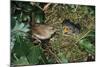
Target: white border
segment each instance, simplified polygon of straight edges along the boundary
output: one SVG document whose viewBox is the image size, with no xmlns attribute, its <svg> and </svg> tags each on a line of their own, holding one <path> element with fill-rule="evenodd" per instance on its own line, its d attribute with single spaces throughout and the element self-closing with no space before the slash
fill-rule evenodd
<svg viewBox="0 0 100 67">
<path fill-rule="evenodd" d="M 8 67 L 10 62 L 10 8 L 9 10 L 10 6 L 9 0 L 4 1 L 6 0 L 0 0 L 0 67 Z"/>
<path fill-rule="evenodd" d="M 10 4 L 9 2 L 11 1 L 7 0 L 0 0 L 0 67 L 10 67 L 9 64 L 10 66 L 9 62 L 10 64 L 10 43 L 9 45 L 10 41 L 10 14 L 9 14 L 10 12 L 9 7 L 10 9 Z M 72 67 L 97 67 L 99 66 L 100 58 L 100 29 L 99 31 L 100 27 L 100 21 L 99 23 L 100 19 L 99 21 L 100 17 L 99 19 L 100 15 L 100 9 L 99 5 L 100 7 L 99 2 L 100 4 L 99 0 L 97 1 L 98 0 L 33 0 L 31 1 L 44 2 L 50 2 L 52 1 L 52 3 L 55 2 L 60 3 L 58 2 L 62 3 L 77 4 L 92 5 L 96 5 L 96 62 L 88 62 L 88 63 L 86 62 L 82 63 L 84 62 L 80 63 L 75 63 L 61 64 L 44 65 L 37 65 L 40 67 L 40 66 L 43 67 L 52 67 L 50 66 L 55 67 L 55 66 L 62 67 L 60 66 L 65 67 L 67 66 Z M 27 67 L 34 67 L 32 66 L 24 66 Z"/>
<path fill-rule="evenodd" d="M 82 4 L 87 5 L 95 5 L 95 0 L 15 0 L 18 1 L 28 1 L 41 2 L 46 2 L 57 3 L 61 3 L 74 4 L 79 4 L 84 5 Z"/>
</svg>

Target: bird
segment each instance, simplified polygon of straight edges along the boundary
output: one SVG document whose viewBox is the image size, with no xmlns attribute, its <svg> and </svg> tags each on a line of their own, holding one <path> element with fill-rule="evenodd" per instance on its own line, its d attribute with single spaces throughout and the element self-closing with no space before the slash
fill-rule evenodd
<svg viewBox="0 0 100 67">
<path fill-rule="evenodd" d="M 37 39 L 38 41 L 38 39 L 41 40 L 45 40 L 51 38 L 51 36 L 55 33 L 56 29 L 53 29 L 55 28 L 46 24 L 34 24 L 32 27 L 32 37 Z"/>
<path fill-rule="evenodd" d="M 74 24 L 74 22 L 72 22 L 68 19 L 65 19 L 62 24 L 63 26 L 63 30 L 64 34 L 79 34 L 80 32 L 80 25 L 78 24 Z"/>
</svg>

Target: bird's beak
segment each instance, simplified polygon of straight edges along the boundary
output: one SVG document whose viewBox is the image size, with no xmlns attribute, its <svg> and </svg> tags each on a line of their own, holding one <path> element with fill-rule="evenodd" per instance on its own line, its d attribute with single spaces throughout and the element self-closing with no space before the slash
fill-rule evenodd
<svg viewBox="0 0 100 67">
<path fill-rule="evenodd" d="M 65 33 L 69 32 L 69 29 L 66 27 L 65 26 L 63 32 Z"/>
</svg>

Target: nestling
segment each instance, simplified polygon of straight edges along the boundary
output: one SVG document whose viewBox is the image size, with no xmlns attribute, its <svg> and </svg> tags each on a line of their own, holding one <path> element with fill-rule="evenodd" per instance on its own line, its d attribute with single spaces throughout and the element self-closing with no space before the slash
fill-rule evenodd
<svg viewBox="0 0 100 67">
<path fill-rule="evenodd" d="M 56 30 L 52 27 L 44 24 L 34 24 L 32 27 L 32 35 L 33 39 L 34 37 L 42 40 L 48 39 L 54 34 Z"/>
<path fill-rule="evenodd" d="M 80 32 L 80 25 L 79 24 L 75 24 L 68 19 L 65 19 L 63 22 L 64 31 L 63 29 L 64 33 L 71 34 L 79 34 Z"/>
</svg>

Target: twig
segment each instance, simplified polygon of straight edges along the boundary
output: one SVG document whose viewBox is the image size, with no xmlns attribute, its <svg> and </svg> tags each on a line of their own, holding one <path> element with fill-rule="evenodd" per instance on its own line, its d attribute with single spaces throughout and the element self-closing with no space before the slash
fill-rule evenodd
<svg viewBox="0 0 100 67">
<path fill-rule="evenodd" d="M 52 53 L 53 56 L 54 54 L 55 58 L 56 56 L 57 62 L 61 63 L 61 61 L 57 56 L 55 53 L 53 53 L 49 48 L 49 52 Z"/>
<path fill-rule="evenodd" d="M 77 43 L 82 39 L 87 36 L 87 34 L 91 32 L 91 30 L 90 30 L 84 34 L 85 35 L 80 38 L 79 39 L 79 40 L 74 43 Z"/>
<path fill-rule="evenodd" d="M 42 10 L 43 10 L 41 7 L 33 2 L 30 2 L 31 5 L 34 5 Z"/>
<path fill-rule="evenodd" d="M 48 8 L 51 4 L 52 3 L 50 3 L 46 4 L 43 8 L 43 11 L 47 10 Z"/>
</svg>

